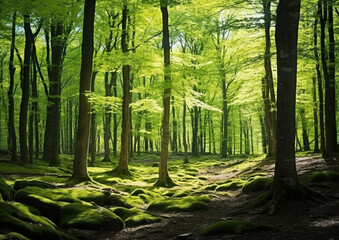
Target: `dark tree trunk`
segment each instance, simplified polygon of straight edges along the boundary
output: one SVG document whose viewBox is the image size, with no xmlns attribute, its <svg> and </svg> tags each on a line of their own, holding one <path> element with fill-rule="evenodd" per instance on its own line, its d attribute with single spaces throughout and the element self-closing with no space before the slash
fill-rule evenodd
<svg viewBox="0 0 339 240">
<path fill-rule="evenodd" d="M 192 156 L 199 156 L 198 145 L 198 136 L 199 118 L 199 114 L 198 107 L 194 106 L 193 109 L 192 111 L 191 109 L 192 127 Z M 196 88 L 195 89 L 196 91 Z"/>
<path fill-rule="evenodd" d="M 25 163 L 29 162 L 28 156 L 27 141 L 27 120 L 29 99 L 30 73 L 31 58 L 32 52 L 33 36 L 30 25 L 30 16 L 25 14 L 24 19 L 25 43 L 24 59 L 23 74 L 23 78 L 21 84 L 22 95 L 20 109 L 19 129 L 20 135 L 19 133 L 20 141 L 20 161 Z"/>
<path fill-rule="evenodd" d="M 162 20 L 163 30 L 163 37 L 164 59 L 164 79 L 166 86 L 164 90 L 163 99 L 163 108 L 164 106 L 162 127 L 163 129 L 161 143 L 161 152 L 159 168 L 159 178 L 155 185 L 165 187 L 170 187 L 175 185 L 169 175 L 168 170 L 167 164 L 168 160 L 168 149 L 170 134 L 170 102 L 171 88 L 169 87 L 171 82 L 170 57 L 170 42 L 169 35 L 168 12 L 168 6 L 167 8 L 168 3 L 166 0 L 162 0 L 161 3 Z"/>
<path fill-rule="evenodd" d="M 15 162 L 18 161 L 17 156 L 17 146 L 15 129 L 14 120 L 14 96 L 13 98 L 14 92 L 14 81 L 15 74 L 14 59 L 15 43 L 15 39 L 16 17 L 16 12 L 15 12 L 12 17 L 12 24 L 11 43 L 10 54 L 9 63 L 9 67 L 10 83 L 8 93 L 8 103 L 9 101 L 8 110 L 8 115 L 9 113 L 8 122 L 9 135 L 11 146 L 11 161 Z"/>
<path fill-rule="evenodd" d="M 174 103 L 174 96 L 172 96 L 173 105 L 172 106 L 172 111 L 173 123 L 173 127 L 172 144 L 172 151 L 174 152 L 178 152 L 177 135 L 178 137 L 178 126 L 176 118 L 176 113 Z"/>
<path fill-rule="evenodd" d="M 90 116 L 91 106 L 87 96 L 86 95 L 87 92 L 91 91 L 91 79 L 93 62 L 94 40 L 94 28 L 95 8 L 96 0 L 85 0 L 83 27 L 82 56 L 80 82 L 79 109 L 78 123 L 75 154 L 73 166 L 73 172 L 72 179 L 77 182 L 78 181 L 84 181 L 89 180 L 87 169 L 88 153 L 89 140 L 90 126 Z"/>
<path fill-rule="evenodd" d="M 36 63 L 33 58 L 33 70 L 32 89 L 32 96 L 34 100 L 32 103 L 32 111 L 34 119 L 34 129 L 35 147 L 35 159 L 38 159 L 39 155 L 39 118 L 38 99 L 37 79 L 37 67 Z M 33 46 L 34 50 L 35 52 L 35 48 Z"/>
<path fill-rule="evenodd" d="M 188 156 L 188 149 L 186 135 L 186 108 L 187 110 L 186 106 L 186 102 L 184 99 L 183 108 L 183 118 L 182 122 L 183 126 L 183 138 L 184 154 L 184 163 L 189 163 Z"/>
<path fill-rule="evenodd" d="M 66 32 L 63 22 L 52 22 L 51 31 L 51 53 L 52 65 L 48 67 L 49 69 L 49 86 L 48 103 L 46 119 L 46 127 L 45 134 L 43 159 L 48 162 L 50 166 L 55 166 L 60 165 L 59 155 L 60 145 L 60 135 L 61 113 L 61 85 L 62 67 L 66 45 L 66 41 L 69 33 L 69 28 Z M 49 63 L 49 55 L 48 57 L 47 63 Z M 46 36 L 50 33 L 46 32 Z M 45 43 L 49 46 L 49 42 Z"/>
<path fill-rule="evenodd" d="M 118 128 L 117 115 L 114 111 L 113 116 L 113 151 L 113 156 L 116 157 L 117 155 L 117 146 Z M 111 78 L 113 89 L 113 96 L 116 97 L 117 97 L 117 72 L 115 71 L 111 73 Z"/>
<path fill-rule="evenodd" d="M 267 154 L 267 136 L 265 123 L 263 118 L 260 114 L 259 118 L 261 127 L 262 144 L 263 153 L 266 154 Z"/>
<path fill-rule="evenodd" d="M 315 18 L 314 29 L 314 53 L 316 62 L 317 82 L 318 86 L 319 104 L 319 116 L 320 136 L 320 149 L 323 157 L 324 155 L 325 157 L 325 152 L 326 148 L 325 143 L 325 137 L 324 116 L 324 112 L 323 107 L 324 109 L 323 96 L 323 85 L 321 75 L 320 67 L 320 63 L 318 51 L 317 36 L 317 31 L 318 19 L 320 19 L 321 13 L 321 1 L 319 0 L 318 3 L 317 17 Z"/>
<path fill-rule="evenodd" d="M 105 111 L 104 134 L 104 157 L 103 161 L 108 162 L 110 162 L 110 148 L 111 130 L 111 122 L 112 112 L 111 114 L 112 109 L 110 107 L 106 107 Z M 109 79 L 109 72 L 105 72 L 105 90 L 107 98 L 112 96 L 111 88 L 111 85 Z"/>
<path fill-rule="evenodd" d="M 119 162 L 117 167 L 112 171 L 120 175 L 131 175 L 128 167 L 129 155 L 129 148 L 130 126 L 130 113 L 129 109 L 130 99 L 130 65 L 123 65 L 122 73 L 123 75 L 123 92 L 122 115 L 122 121 L 121 142 L 121 146 Z M 128 51 L 128 37 L 127 26 L 128 10 L 127 5 L 124 4 L 122 14 L 122 26 L 121 47 L 124 54 Z"/>
<path fill-rule="evenodd" d="M 328 81 L 325 81 L 325 113 L 326 135 L 326 141 L 327 149 L 326 153 L 327 157 L 332 158 L 337 146 L 337 135 L 336 112 L 336 96 L 335 85 L 336 87 L 335 78 L 335 45 L 333 25 L 333 6 L 334 0 L 328 0 L 328 20 L 329 48 L 329 52 L 328 57 L 329 55 L 328 74 Z"/>
<path fill-rule="evenodd" d="M 69 147 L 68 151 L 69 153 L 73 153 L 74 149 L 73 138 L 73 109 L 72 98 L 70 98 L 69 97 L 67 106 L 68 110 L 68 135 Z"/>
<path fill-rule="evenodd" d="M 297 47 L 298 31 L 300 8 L 300 0 L 280 0 L 278 5 L 277 14 L 276 30 L 277 64 L 278 75 L 277 102 L 277 137 L 277 143 L 276 160 L 274 178 L 270 193 L 266 197 L 270 202 L 270 210 L 272 214 L 277 207 L 281 207 L 282 202 L 288 200 L 301 197 L 305 193 L 299 182 L 297 175 L 295 157 L 295 113 L 296 91 L 297 57 Z"/>
<path fill-rule="evenodd" d="M 264 15 L 265 29 L 265 39 L 266 43 L 264 59 L 265 73 L 265 77 L 263 78 L 262 87 L 263 97 L 265 108 L 265 119 L 266 131 L 268 143 L 268 157 L 274 156 L 276 151 L 276 119 L 275 100 L 275 96 L 273 78 L 271 63 L 271 51 L 270 53 L 271 45 L 270 29 L 271 23 L 271 0 L 263 0 Z"/>
<path fill-rule="evenodd" d="M 222 85 L 223 103 L 223 110 L 222 108 L 223 114 L 222 122 L 223 132 L 221 148 L 221 156 L 223 157 L 227 157 L 227 147 L 228 129 L 228 110 L 227 97 L 226 80 L 224 75 L 222 78 Z"/>
<path fill-rule="evenodd" d="M 91 130 L 90 137 L 90 145 L 91 157 L 90 166 L 94 166 L 95 165 L 96 149 L 96 140 L 97 142 L 96 135 L 97 128 L 96 125 L 96 113 L 94 109 L 92 109 L 91 116 L 91 127 L 90 132 Z M 94 93 L 95 91 L 95 79 L 98 72 L 97 71 L 93 71 L 95 72 L 92 72 L 91 85 L 91 92 Z"/>
<path fill-rule="evenodd" d="M 300 113 L 302 129 L 303 146 L 303 150 L 305 151 L 309 151 L 310 149 L 310 145 L 308 136 L 307 131 L 307 126 L 305 112 L 305 110 L 302 106 L 300 109 Z"/>
</svg>

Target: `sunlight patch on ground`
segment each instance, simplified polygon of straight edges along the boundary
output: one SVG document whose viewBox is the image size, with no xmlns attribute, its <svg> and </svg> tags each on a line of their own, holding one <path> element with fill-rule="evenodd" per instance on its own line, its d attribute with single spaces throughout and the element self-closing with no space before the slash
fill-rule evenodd
<svg viewBox="0 0 339 240">
<path fill-rule="evenodd" d="M 324 228 L 326 227 L 339 226 L 339 217 L 332 217 L 334 218 L 324 219 L 323 219 L 311 222 L 311 224 L 309 225 L 316 227 L 324 227 Z"/>
</svg>

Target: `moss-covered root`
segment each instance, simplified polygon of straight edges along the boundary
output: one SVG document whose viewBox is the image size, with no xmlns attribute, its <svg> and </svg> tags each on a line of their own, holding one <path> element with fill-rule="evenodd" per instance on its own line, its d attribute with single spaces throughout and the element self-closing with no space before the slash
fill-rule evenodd
<svg viewBox="0 0 339 240">
<path fill-rule="evenodd" d="M 323 195 L 311 189 L 298 181 L 294 186 L 287 184 L 283 184 L 282 182 L 276 183 L 273 182 L 273 184 L 270 190 L 260 196 L 255 203 L 255 207 L 265 206 L 264 207 L 263 211 L 268 212 L 270 215 L 275 213 L 279 209 L 283 208 L 287 203 L 295 201 L 300 201 L 305 202 L 309 200 L 316 201 L 320 201 L 320 199 L 324 199 Z"/>
<path fill-rule="evenodd" d="M 155 184 L 154 185 L 154 186 L 159 187 L 163 187 L 170 188 L 178 185 L 176 184 L 175 184 L 173 180 L 168 176 L 170 175 L 167 175 L 166 178 L 162 179 L 159 178 Z"/>
<path fill-rule="evenodd" d="M 263 230 L 271 230 L 276 229 L 275 227 L 267 225 L 253 223 L 248 221 L 230 220 L 226 220 L 228 221 L 220 221 L 212 225 L 206 227 L 199 233 L 204 236 L 208 236 L 222 234 L 240 234 L 246 232 L 258 231 Z"/>
<path fill-rule="evenodd" d="M 132 176 L 132 175 L 128 168 L 126 169 L 119 166 L 118 166 L 110 172 L 111 175 L 116 176 Z"/>
<path fill-rule="evenodd" d="M 13 197 L 15 193 L 14 189 L 10 186 L 2 179 L 0 177 L 0 195 L 1 195 L 3 200 L 5 201 L 9 201 L 13 200 Z"/>
<path fill-rule="evenodd" d="M 76 177 L 72 176 L 67 182 L 67 184 L 72 186 L 75 185 L 82 183 L 83 184 L 92 184 L 94 182 L 89 176 L 87 177 Z"/>
<path fill-rule="evenodd" d="M 329 171 L 324 171 L 322 172 L 314 172 L 310 174 L 308 178 L 308 182 L 312 183 L 316 183 L 332 181 L 339 181 L 339 172 Z"/>
</svg>

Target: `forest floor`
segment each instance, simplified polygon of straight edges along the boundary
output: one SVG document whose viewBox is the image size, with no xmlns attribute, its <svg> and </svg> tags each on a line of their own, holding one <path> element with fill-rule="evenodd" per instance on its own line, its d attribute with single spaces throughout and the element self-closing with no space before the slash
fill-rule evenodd
<svg viewBox="0 0 339 240">
<path fill-rule="evenodd" d="M 54 184 L 58 190 L 44 190 L 45 192 L 62 191 L 69 189 L 86 189 L 92 191 L 104 192 L 111 191 L 111 195 L 118 195 L 127 196 L 123 199 L 131 205 L 127 207 L 124 202 L 119 201 L 109 205 L 100 205 L 108 209 L 125 209 L 129 208 L 163 217 L 162 221 L 149 224 L 141 221 L 136 227 L 127 226 L 121 231 L 93 230 L 65 228 L 60 230 L 78 239 L 103 240 L 115 239 L 120 240 L 178 240 L 182 239 L 193 240 L 206 240 L 237 239 L 241 240 L 268 239 L 284 239 L 295 240 L 304 239 L 339 240 L 339 162 L 329 164 L 319 155 L 301 153 L 297 158 L 297 170 L 301 181 L 314 190 L 326 197 L 317 201 L 297 202 L 290 203 L 272 215 L 265 213 L 259 208 L 249 208 L 264 191 L 262 187 L 257 191 L 244 191 L 245 185 L 259 178 L 271 180 L 274 172 L 274 160 L 264 160 L 263 156 L 234 157 L 225 159 L 212 155 L 208 155 L 197 158 L 191 158 L 189 164 L 183 164 L 183 157 L 179 155 L 171 155 L 169 162 L 169 174 L 178 185 L 173 188 L 155 188 L 153 185 L 157 179 L 158 169 L 157 164 L 159 156 L 152 154 L 145 154 L 134 158 L 130 164 L 131 177 L 112 176 L 110 172 L 116 164 L 117 159 L 113 159 L 113 163 L 98 162 L 95 167 L 88 167 L 89 173 L 94 182 L 83 185 L 70 186 L 66 183 L 71 175 L 72 156 L 61 155 L 62 165 L 57 167 L 47 167 L 47 163 L 37 160 L 33 164 L 24 164 L 10 163 L 7 155 L 0 155 L 0 176 L 12 187 L 18 180 L 40 181 Z M 208 236 L 201 235 L 201 231 L 206 227 L 220 221 L 239 221 L 274 226 L 265 230 L 259 230 L 255 228 L 235 229 L 225 233 Z M 176 207 L 171 211 L 149 209 L 153 202 L 165 202 L 175 200 Z M 327 171 L 335 171 L 335 177 L 331 179 L 319 178 L 320 181 L 310 182 L 310 175 L 320 172 L 327 173 Z M 188 204 L 191 208 L 201 196 L 208 196 L 207 209 L 192 208 L 188 211 L 184 206 L 177 206 Z M 63 201 L 57 195 L 43 195 L 57 204 L 61 201 L 71 202 L 75 199 L 65 196 Z M 0 239 L 13 239 L 1 237 L 6 235 L 8 231 L 2 231 L 0 227 Z M 91 200 L 86 201 L 97 206 Z M 14 201 L 21 201 L 15 196 Z M 135 191 L 145 193 L 139 195 Z M 180 201 L 186 199 L 185 203 Z"/>
<path fill-rule="evenodd" d="M 309 184 L 312 189 L 323 194 L 326 198 L 319 201 L 295 202 L 289 204 L 273 215 L 263 214 L 260 208 L 241 211 L 247 208 L 249 204 L 253 203 L 261 193 L 244 193 L 239 189 L 231 192 L 231 196 L 227 196 L 219 195 L 210 202 L 207 210 L 184 213 L 159 214 L 167 219 L 165 222 L 156 223 L 133 228 L 126 228 L 119 232 L 112 234 L 102 234 L 99 239 L 112 239 L 127 240 L 134 239 L 157 240 L 173 240 L 178 239 L 197 240 L 214 239 L 212 240 L 231 239 L 247 240 L 268 239 L 282 239 L 297 240 L 301 239 L 328 240 L 339 240 L 339 182 L 325 182 L 327 183 Z M 271 225 L 277 228 L 269 231 L 253 231 L 240 233 L 226 234 L 222 234 L 210 236 L 200 236 L 200 231 L 207 226 L 222 220 L 242 220 Z M 305 180 L 310 172 L 315 171 L 338 170 L 338 164 L 334 164 L 328 165 L 322 157 L 318 156 L 297 157 L 297 169 L 300 179 Z M 213 182 L 237 177 L 239 175 L 244 173 L 244 171 L 234 171 L 226 173 L 221 172 L 229 166 L 225 165 L 221 167 L 212 167 L 200 174 L 213 173 L 208 181 Z M 260 167 L 253 169 L 246 169 L 247 173 L 266 172 L 269 176 L 273 176 L 274 168 L 274 164 L 268 161 Z M 220 173 L 215 175 L 216 171 Z"/>
</svg>

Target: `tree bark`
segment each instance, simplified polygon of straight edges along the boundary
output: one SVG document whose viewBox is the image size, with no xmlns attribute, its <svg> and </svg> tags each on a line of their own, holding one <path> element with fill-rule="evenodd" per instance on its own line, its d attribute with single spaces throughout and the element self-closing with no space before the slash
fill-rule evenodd
<svg viewBox="0 0 339 240">
<path fill-rule="evenodd" d="M 104 134 L 104 157 L 103 161 L 108 162 L 110 162 L 110 148 L 111 130 L 111 122 L 112 112 L 111 114 L 112 109 L 110 107 L 106 107 L 105 112 Z M 105 72 L 105 92 L 107 97 L 112 97 L 111 86 L 109 79 L 109 75 L 110 76 L 109 72 Z"/>
<path fill-rule="evenodd" d="M 168 160 L 168 149 L 170 134 L 170 112 L 171 82 L 170 57 L 170 42 L 169 35 L 168 12 L 168 3 L 166 0 L 162 0 L 161 3 L 162 20 L 163 28 L 163 37 L 164 61 L 164 77 L 165 87 L 163 97 L 163 108 L 164 106 L 163 115 L 162 127 L 163 129 L 161 143 L 161 154 L 159 168 L 159 178 L 155 185 L 163 187 L 171 187 L 175 185 L 169 175 L 168 170 L 167 164 Z"/>
<path fill-rule="evenodd" d="M 323 158 L 325 155 L 326 148 L 325 141 L 325 137 L 324 116 L 324 112 L 323 107 L 324 109 L 323 96 L 323 86 L 320 68 L 320 63 L 318 51 L 317 36 L 317 31 L 318 19 L 320 19 L 321 13 L 321 1 L 319 0 L 318 3 L 317 17 L 315 18 L 314 29 L 314 53 L 316 62 L 317 82 L 318 87 L 319 103 L 319 116 L 320 136 L 320 148 Z"/>
<path fill-rule="evenodd" d="M 84 12 L 83 29 L 82 52 L 82 57 L 80 79 L 80 87 L 78 124 L 77 133 L 76 144 L 76 148 L 73 166 L 73 171 L 72 180 L 77 181 L 84 181 L 89 180 L 89 176 L 87 171 L 88 149 L 89 142 L 90 122 L 90 116 L 91 106 L 87 96 L 86 95 L 91 89 L 91 79 L 93 62 L 94 40 L 94 28 L 95 8 L 96 0 L 85 0 Z"/>
<path fill-rule="evenodd" d="M 123 75 L 123 92 L 122 115 L 122 121 L 121 142 L 121 146 L 119 162 L 117 167 L 112 171 L 119 175 L 131 175 L 128 167 L 129 155 L 129 148 L 130 126 L 130 113 L 129 109 L 130 99 L 130 65 L 123 65 L 122 73 Z M 128 9 L 126 4 L 124 4 L 122 14 L 122 27 L 121 46 L 123 53 L 127 54 L 128 48 L 128 36 L 127 27 Z"/>
<path fill-rule="evenodd" d="M 11 43 L 10 54 L 9 63 L 9 67 L 10 83 L 8 93 L 7 91 L 9 104 L 8 107 L 8 115 L 9 113 L 8 122 L 9 135 L 11 146 L 11 161 L 16 162 L 18 161 L 17 156 L 17 146 L 15 129 L 14 118 L 14 86 L 15 74 L 14 59 L 15 43 L 15 39 L 16 17 L 16 12 L 14 12 L 12 18 L 12 22 Z"/>
<path fill-rule="evenodd" d="M 309 151 L 310 149 L 310 145 L 308 136 L 307 131 L 307 126 L 305 112 L 305 108 L 301 107 L 299 113 L 300 113 L 302 129 L 303 146 L 303 150 L 305 151 Z"/>
<path fill-rule="evenodd" d="M 27 163 L 29 162 L 28 156 L 27 141 L 27 122 L 28 112 L 30 80 L 30 70 L 32 50 L 33 36 L 30 25 L 30 16 L 25 14 L 24 19 L 25 42 L 24 61 L 23 72 L 23 76 L 21 84 L 22 95 L 20 109 L 19 129 L 20 135 L 19 133 L 20 143 L 20 161 Z"/>
<path fill-rule="evenodd" d="M 91 117 L 91 127 L 90 132 L 91 130 L 90 137 L 90 143 L 91 157 L 90 166 L 92 166 L 92 168 L 95 164 L 96 156 L 96 140 L 97 142 L 96 135 L 97 128 L 96 125 L 96 113 L 92 108 Z M 93 73 L 92 71 L 91 86 L 91 92 L 94 93 L 95 91 L 95 79 L 98 72 L 99 71 L 94 71 Z"/>
</svg>

